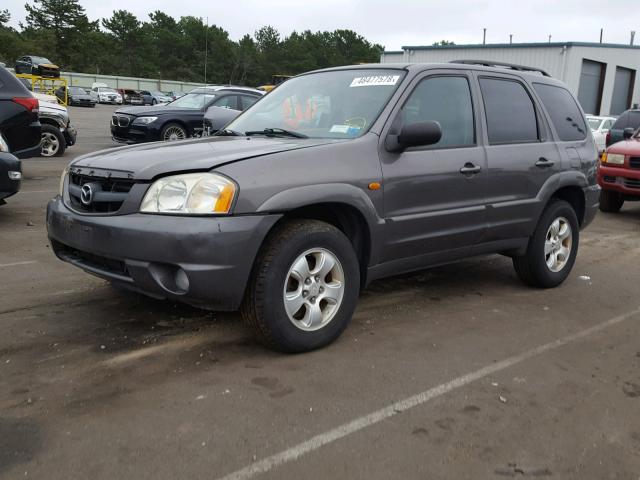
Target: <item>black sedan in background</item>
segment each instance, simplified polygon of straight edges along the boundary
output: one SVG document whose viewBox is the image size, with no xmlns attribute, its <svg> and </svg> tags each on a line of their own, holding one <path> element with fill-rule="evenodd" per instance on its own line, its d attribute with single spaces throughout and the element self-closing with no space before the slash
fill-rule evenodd
<svg viewBox="0 0 640 480">
<path fill-rule="evenodd" d="M 55 92 L 55 94 L 60 101 L 64 103 L 65 97 L 65 88 L 67 91 L 67 105 L 76 106 L 80 106 L 95 107 L 95 102 L 89 94 L 83 88 L 74 86 L 66 87 L 63 86 L 58 88 Z"/>
<path fill-rule="evenodd" d="M 111 123 L 112 140 L 123 143 L 138 143 L 162 140 L 178 140 L 201 135 L 203 131 L 204 115 L 209 106 L 214 106 L 236 110 L 244 110 L 261 98 L 264 93 L 254 89 L 242 87 L 224 86 L 208 86 L 198 88 L 170 103 L 163 105 L 148 107 L 126 107 L 117 109 L 112 116 Z"/>
<path fill-rule="evenodd" d="M 4 204 L 6 198 L 18 192 L 20 188 L 22 176 L 21 169 L 21 162 L 14 156 L 8 153 L 0 152 L 0 205 Z"/>
</svg>

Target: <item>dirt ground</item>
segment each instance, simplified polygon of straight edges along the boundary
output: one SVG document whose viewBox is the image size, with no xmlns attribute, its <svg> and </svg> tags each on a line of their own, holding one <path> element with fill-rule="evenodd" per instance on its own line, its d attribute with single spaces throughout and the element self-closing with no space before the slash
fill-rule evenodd
<svg viewBox="0 0 640 480">
<path fill-rule="evenodd" d="M 25 160 L 23 191 L 0 210 L 0 478 L 81 479 L 271 478 L 276 479 L 473 479 L 527 477 L 574 479 L 640 479 L 640 204 L 627 204 L 619 215 L 599 214 L 592 226 L 582 233 L 579 257 L 566 284 L 554 290 L 529 289 L 518 281 L 508 258 L 497 256 L 479 258 L 410 275 L 375 282 L 363 294 L 353 322 L 339 341 L 322 351 L 286 357 L 258 346 L 235 313 L 213 313 L 117 291 L 104 282 L 57 260 L 48 245 L 44 214 L 47 201 L 57 193 L 61 169 L 77 155 L 112 146 L 107 125 L 113 107 L 99 106 L 94 109 L 70 108 L 71 116 L 79 131 L 78 144 L 57 160 Z"/>
</svg>

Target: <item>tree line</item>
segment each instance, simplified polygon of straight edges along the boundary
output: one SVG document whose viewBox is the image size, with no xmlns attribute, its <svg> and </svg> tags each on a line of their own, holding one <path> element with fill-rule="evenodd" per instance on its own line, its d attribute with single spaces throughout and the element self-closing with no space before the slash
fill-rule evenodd
<svg viewBox="0 0 640 480">
<path fill-rule="evenodd" d="M 78 0 L 34 0 L 25 6 L 27 16 L 17 29 L 9 25 L 11 17 L 9 10 L 0 10 L 0 60 L 10 66 L 22 55 L 37 55 L 47 57 L 64 71 L 70 71 L 197 82 L 241 84 L 253 86 L 268 83 L 274 74 L 292 75 L 315 69 L 348 64 L 378 62 L 383 49 L 382 45 L 374 44 L 352 30 L 340 29 L 333 31 L 296 31 L 284 37 L 273 26 L 265 26 L 235 41 L 229 38 L 228 32 L 214 24 L 207 25 L 204 19 L 188 15 L 176 19 L 160 11 L 150 12 L 148 20 L 140 20 L 128 10 L 115 10 L 110 18 L 90 21 Z M 207 60 L 205 69 L 205 48 Z"/>
</svg>

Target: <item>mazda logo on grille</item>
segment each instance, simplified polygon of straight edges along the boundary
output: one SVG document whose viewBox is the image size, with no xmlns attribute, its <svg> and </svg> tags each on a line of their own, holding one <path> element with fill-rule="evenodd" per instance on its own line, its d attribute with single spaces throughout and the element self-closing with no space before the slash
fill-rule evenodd
<svg viewBox="0 0 640 480">
<path fill-rule="evenodd" d="M 91 204 L 93 199 L 93 193 L 94 193 L 91 185 L 90 184 L 86 184 L 82 186 L 81 191 L 81 200 L 82 204 L 87 205 L 87 206 Z"/>
</svg>

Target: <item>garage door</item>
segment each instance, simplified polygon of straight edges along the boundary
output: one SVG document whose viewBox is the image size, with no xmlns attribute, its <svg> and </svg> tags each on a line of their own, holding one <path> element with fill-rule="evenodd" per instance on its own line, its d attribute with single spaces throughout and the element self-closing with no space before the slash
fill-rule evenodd
<svg viewBox="0 0 640 480">
<path fill-rule="evenodd" d="M 633 90 L 633 86 L 635 79 L 635 70 L 633 70 L 621 67 L 616 68 L 615 80 L 612 98 L 610 113 L 614 115 L 618 115 L 630 107 Z"/>
<path fill-rule="evenodd" d="M 583 61 L 579 84 L 578 99 L 585 113 L 599 115 L 600 109 L 606 64 L 585 59 Z"/>
</svg>

